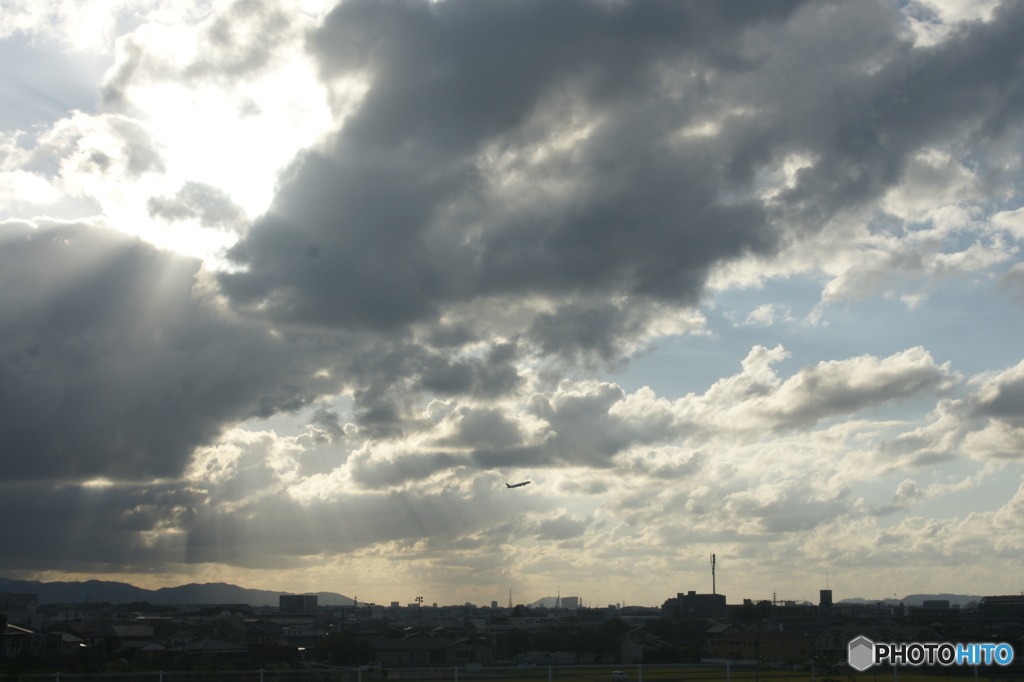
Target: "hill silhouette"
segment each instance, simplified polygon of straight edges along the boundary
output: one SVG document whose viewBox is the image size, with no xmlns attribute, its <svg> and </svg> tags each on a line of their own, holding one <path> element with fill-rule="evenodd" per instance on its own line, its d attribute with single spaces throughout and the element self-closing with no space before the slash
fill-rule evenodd
<svg viewBox="0 0 1024 682">
<path fill-rule="evenodd" d="M 251 606 L 277 606 L 279 596 L 291 592 L 251 589 L 224 583 L 191 584 L 150 590 L 119 582 L 94 580 L 82 582 L 46 582 L 17 580 L 0 577 L 0 592 L 37 594 L 39 604 L 103 602 L 114 604 L 144 602 L 156 605 L 213 604 L 247 604 Z M 351 605 L 354 601 L 346 596 L 331 592 L 317 592 L 319 605 Z"/>
</svg>

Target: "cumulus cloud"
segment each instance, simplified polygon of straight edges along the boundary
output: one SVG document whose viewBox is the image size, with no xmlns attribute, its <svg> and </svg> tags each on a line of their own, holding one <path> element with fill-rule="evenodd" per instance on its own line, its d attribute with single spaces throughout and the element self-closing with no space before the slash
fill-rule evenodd
<svg viewBox="0 0 1024 682">
<path fill-rule="evenodd" d="M 743 362 L 744 373 L 718 381 L 707 393 L 703 410 L 710 410 L 717 402 L 723 409 L 713 419 L 724 426 L 730 424 L 735 428 L 771 428 L 777 430 L 808 427 L 836 415 L 854 415 L 867 408 L 907 399 L 919 394 L 946 390 L 962 379 L 947 366 L 937 365 L 929 353 L 921 348 L 913 348 L 886 358 L 866 356 L 838 361 L 824 361 L 804 368 L 783 382 L 770 366 L 789 354 L 780 346 L 772 350 L 756 346 Z"/>
<path fill-rule="evenodd" d="M 978 416 L 982 416 L 1006 421 L 1020 425 L 1024 410 L 1024 362 L 984 379 L 974 395 L 974 413 Z"/>
</svg>

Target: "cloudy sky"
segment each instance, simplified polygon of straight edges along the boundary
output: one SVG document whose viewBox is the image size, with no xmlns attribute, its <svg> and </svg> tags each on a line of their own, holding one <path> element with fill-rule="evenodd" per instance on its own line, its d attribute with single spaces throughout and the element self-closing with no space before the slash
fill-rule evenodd
<svg viewBox="0 0 1024 682">
<path fill-rule="evenodd" d="M 329 590 L 375 602 L 501 603 L 577 593 L 585 602 L 658 605 L 678 591 L 711 591 L 710 554 L 717 554 L 717 588 L 734 604 L 744 598 L 810 599 L 828 584 L 837 597 L 885 598 L 915 592 L 1012 593 L 1021 591 L 1024 536 L 1024 3 L 953 0 L 753 0 L 724 3 L 609 0 L 346 0 L 335 6 L 323 0 L 1 0 L 0 7 L 0 576 L 48 580 L 111 579 L 152 587 L 211 581 L 290 591 Z"/>
</svg>

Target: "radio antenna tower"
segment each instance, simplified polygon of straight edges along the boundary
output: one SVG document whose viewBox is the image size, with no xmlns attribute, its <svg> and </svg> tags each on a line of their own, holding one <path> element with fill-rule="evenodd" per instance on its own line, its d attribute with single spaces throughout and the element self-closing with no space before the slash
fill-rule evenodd
<svg viewBox="0 0 1024 682">
<path fill-rule="evenodd" d="M 714 552 L 711 555 L 711 572 L 712 576 L 713 588 L 712 594 L 717 594 L 716 589 L 715 574 L 715 570 L 716 558 Z"/>
<path fill-rule="evenodd" d="M 512 589 L 510 585 L 509 592 L 509 596 L 508 607 L 509 609 L 513 609 L 512 595 Z"/>
</svg>

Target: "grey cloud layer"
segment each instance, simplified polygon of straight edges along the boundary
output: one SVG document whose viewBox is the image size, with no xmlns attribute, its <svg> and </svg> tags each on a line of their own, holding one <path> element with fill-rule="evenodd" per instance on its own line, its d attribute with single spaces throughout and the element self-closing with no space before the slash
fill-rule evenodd
<svg viewBox="0 0 1024 682">
<path fill-rule="evenodd" d="M 759 205 L 721 200 L 718 189 L 724 171 L 709 166 L 709 156 L 695 159 L 661 150 L 666 133 L 686 120 L 684 113 L 668 118 L 657 110 L 685 111 L 687 104 L 670 102 L 661 90 L 659 69 L 672 65 L 731 69 L 723 53 L 747 26 L 786 18 L 790 5 L 755 4 L 744 8 L 690 10 L 677 4 L 630 4 L 613 11 L 594 3 L 495 3 L 485 9 L 463 1 L 437 5 L 350 2 L 338 7 L 311 43 L 329 75 L 364 74 L 371 86 L 358 111 L 346 122 L 329 154 L 310 153 L 298 161 L 267 218 L 257 224 L 232 255 L 249 270 L 220 278 L 225 290 L 239 304 L 263 304 L 277 317 L 323 324 L 389 327 L 436 316 L 444 302 L 505 293 L 558 295 L 598 291 L 694 301 L 710 265 L 748 250 L 769 248 L 775 239 Z M 539 198 L 495 196 L 479 160 L 490 145 L 498 155 L 543 150 L 558 134 L 576 132 L 561 116 L 578 108 L 583 123 L 598 122 L 588 141 L 562 161 L 561 171 L 578 188 L 568 200 L 547 196 L 542 185 L 529 187 Z M 568 112 L 557 107 L 565 92 L 573 93 Z M 701 52 L 710 42 L 716 46 L 709 58 Z"/>
<path fill-rule="evenodd" d="M 1024 15 L 1019 3 L 1000 8 L 994 22 L 962 27 L 956 37 L 933 47 L 912 49 L 903 36 L 899 16 L 885 4 L 857 3 L 802 6 L 796 2 L 713 6 L 683 3 L 490 3 L 485 7 L 457 0 L 441 4 L 346 1 L 309 41 L 328 78 L 364 78 L 369 91 L 326 151 L 304 154 L 288 174 L 272 208 L 231 254 L 247 271 L 221 275 L 221 285 L 235 303 L 283 321 L 387 329 L 441 316 L 447 304 L 477 297 L 533 294 L 562 302 L 557 315 L 539 314 L 528 331 L 543 352 L 569 354 L 579 347 L 605 357 L 614 355 L 616 337 L 637 333 L 623 319 L 623 308 L 576 303 L 581 293 L 626 296 L 639 308 L 653 300 L 696 302 L 711 267 L 747 253 L 772 253 L 783 230 L 818 230 L 839 213 L 875 201 L 900 181 L 912 156 L 931 145 L 987 144 L 1019 129 L 1021 48 L 1016 36 Z M 756 195 L 762 175 L 794 153 L 812 159 L 788 187 L 768 198 Z M 849 25 L 863 30 L 855 44 L 841 39 Z"/>
</svg>

